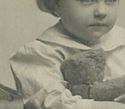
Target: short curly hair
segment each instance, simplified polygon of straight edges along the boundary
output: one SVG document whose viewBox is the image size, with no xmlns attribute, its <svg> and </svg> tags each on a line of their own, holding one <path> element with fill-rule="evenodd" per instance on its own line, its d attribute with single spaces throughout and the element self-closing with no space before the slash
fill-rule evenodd
<svg viewBox="0 0 125 109">
<path fill-rule="evenodd" d="M 47 12 L 55 16 L 56 16 L 55 13 L 55 5 L 60 1 L 58 0 L 36 0 L 37 2 L 37 6 L 38 4 L 39 9 L 45 12 Z"/>
</svg>

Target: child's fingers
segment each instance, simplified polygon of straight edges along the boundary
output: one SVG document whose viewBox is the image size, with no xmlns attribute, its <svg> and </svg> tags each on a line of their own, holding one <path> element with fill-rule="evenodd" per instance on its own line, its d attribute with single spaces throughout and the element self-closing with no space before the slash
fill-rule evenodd
<svg viewBox="0 0 125 109">
<path fill-rule="evenodd" d="M 45 90 L 41 89 L 38 93 L 30 98 L 29 99 L 24 105 L 24 109 L 41 109 L 42 107 L 42 105 L 44 101 L 46 93 Z"/>
<path fill-rule="evenodd" d="M 42 108 L 38 105 L 37 104 L 37 103 L 30 101 L 25 104 L 24 105 L 24 109 L 39 109 Z"/>
</svg>

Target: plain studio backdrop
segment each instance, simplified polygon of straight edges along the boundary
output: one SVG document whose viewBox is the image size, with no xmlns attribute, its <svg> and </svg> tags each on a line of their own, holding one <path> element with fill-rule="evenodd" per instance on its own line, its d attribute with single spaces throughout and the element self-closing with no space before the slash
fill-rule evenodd
<svg viewBox="0 0 125 109">
<path fill-rule="evenodd" d="M 9 57 L 12 53 L 17 51 L 21 46 L 28 42 L 30 42 L 32 41 L 42 33 L 45 29 L 54 24 L 57 22 L 57 19 L 54 17 L 39 10 L 36 4 L 36 1 L 34 0 L 0 0 L 0 83 L 1 83 L 10 87 L 13 88 L 15 87 L 14 82 L 11 71 L 10 72 L 9 65 Z M 121 26 L 125 27 L 125 16 L 124 12 L 125 8 L 125 0 L 121 0 L 120 2 L 120 6 L 118 16 L 117 24 Z"/>
</svg>

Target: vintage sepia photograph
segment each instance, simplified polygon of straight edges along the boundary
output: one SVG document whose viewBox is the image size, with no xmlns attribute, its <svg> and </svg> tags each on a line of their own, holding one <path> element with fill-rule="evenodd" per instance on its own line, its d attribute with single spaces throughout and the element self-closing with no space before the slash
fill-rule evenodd
<svg viewBox="0 0 125 109">
<path fill-rule="evenodd" d="M 125 109 L 125 11 L 125 0 L 0 0 L 0 109 Z"/>
</svg>

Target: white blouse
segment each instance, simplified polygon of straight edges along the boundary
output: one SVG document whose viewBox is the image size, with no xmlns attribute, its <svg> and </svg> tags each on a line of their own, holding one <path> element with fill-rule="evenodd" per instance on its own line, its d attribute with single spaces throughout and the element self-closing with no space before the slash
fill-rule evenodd
<svg viewBox="0 0 125 109">
<path fill-rule="evenodd" d="M 71 92 L 67 89 L 65 88 L 66 82 L 63 78 L 60 68 L 61 63 L 66 59 L 76 53 L 82 51 L 86 49 L 91 49 L 91 48 L 81 43 L 68 36 L 61 33 L 59 31 L 56 27 L 51 27 L 53 28 L 49 29 L 43 33 L 40 37 L 33 42 L 29 43 L 25 45 L 16 52 L 11 58 L 10 64 L 15 79 L 18 92 L 24 97 L 24 101 L 27 100 L 41 90 L 44 96 L 42 101 L 43 103 L 42 107 L 46 109 L 81 109 L 81 105 L 83 109 L 91 109 L 92 107 L 91 103 L 95 102 L 94 100 L 82 99 L 79 95 L 77 96 L 72 96 Z M 100 47 L 104 49 L 106 51 L 112 51 L 107 55 L 109 55 L 107 59 L 107 65 L 109 68 L 109 72 L 108 70 L 105 74 L 105 80 L 119 77 L 123 75 L 125 75 L 125 31 L 122 27 L 114 26 L 114 28 L 100 39 L 100 43 L 92 48 L 96 48 Z"/>
</svg>

